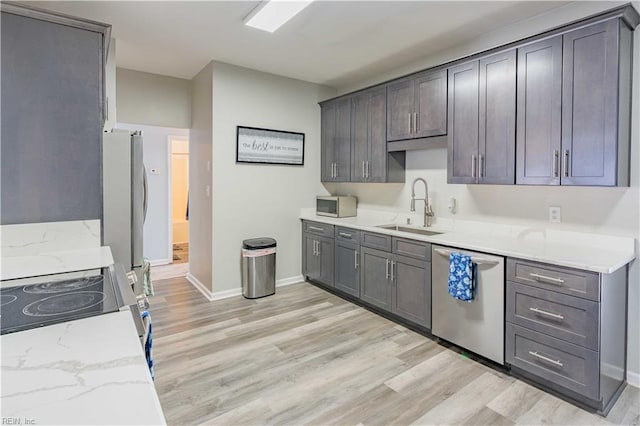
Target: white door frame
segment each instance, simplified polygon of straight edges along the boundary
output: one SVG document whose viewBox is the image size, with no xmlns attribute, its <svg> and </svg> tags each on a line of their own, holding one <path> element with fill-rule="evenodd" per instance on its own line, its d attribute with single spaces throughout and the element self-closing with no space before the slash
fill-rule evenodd
<svg viewBox="0 0 640 426">
<path fill-rule="evenodd" d="M 168 234 L 168 258 L 171 265 L 173 262 L 173 222 L 172 218 L 173 210 L 172 195 L 173 197 L 172 176 L 172 142 L 175 140 L 186 140 L 189 144 L 189 136 L 170 134 L 167 137 L 167 172 L 168 194 L 167 198 L 168 216 L 167 224 Z"/>
</svg>

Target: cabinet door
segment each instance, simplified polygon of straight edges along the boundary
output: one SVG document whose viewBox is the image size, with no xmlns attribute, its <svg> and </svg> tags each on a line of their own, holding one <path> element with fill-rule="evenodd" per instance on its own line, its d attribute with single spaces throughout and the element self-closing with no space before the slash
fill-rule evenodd
<svg viewBox="0 0 640 426">
<path fill-rule="evenodd" d="M 616 185 L 617 170 L 618 86 L 618 20 L 612 20 L 569 32 L 563 36 L 562 126 L 562 185 Z"/>
<path fill-rule="evenodd" d="M 394 256 L 393 260 L 392 277 L 394 290 L 393 293 L 393 313 L 415 323 L 423 326 L 427 328 L 431 328 L 431 263 L 409 258 L 402 256 Z"/>
<path fill-rule="evenodd" d="M 409 139 L 413 137 L 413 131 L 412 126 L 415 101 L 414 92 L 414 81 L 411 79 L 391 84 L 387 86 L 387 141 Z"/>
<path fill-rule="evenodd" d="M 335 155 L 334 148 L 334 144 L 336 125 L 336 114 L 337 104 L 333 102 L 322 104 L 321 109 L 321 181 L 326 182 L 333 181 L 334 171 L 334 159 Z"/>
<path fill-rule="evenodd" d="M 559 185 L 561 121 L 562 57 L 562 36 L 557 36 L 552 38 L 528 45 L 518 49 L 517 94 L 517 105 L 516 184 Z"/>
<path fill-rule="evenodd" d="M 336 174 L 333 180 L 337 182 L 349 182 L 351 174 L 351 98 L 337 100 L 336 117 L 336 127 L 334 143 L 334 156 L 333 160 L 336 164 Z"/>
<path fill-rule="evenodd" d="M 478 182 L 486 184 L 515 184 L 516 90 L 516 50 L 512 50 L 480 59 L 479 112 L 479 151 Z"/>
<path fill-rule="evenodd" d="M 361 258 L 361 285 L 360 298 L 364 301 L 372 305 L 391 311 L 391 291 L 392 289 L 390 279 L 390 253 L 362 247 L 361 249 L 362 253 Z"/>
<path fill-rule="evenodd" d="M 369 129 L 371 124 L 370 117 L 371 96 L 370 92 L 364 92 L 352 97 L 351 122 L 351 149 L 352 153 L 351 176 L 351 181 L 356 182 L 362 182 L 366 181 L 366 163 L 369 159 Z"/>
<path fill-rule="evenodd" d="M 367 180 L 371 182 L 387 182 L 387 156 L 388 158 L 386 139 L 386 90 L 382 88 L 373 90 L 370 95 L 369 104 L 369 156 L 366 168 L 367 176 Z"/>
<path fill-rule="evenodd" d="M 317 256 L 318 260 L 318 274 L 317 281 L 333 288 L 334 282 L 334 240 L 326 238 L 316 238 L 317 242 L 317 248 L 318 252 Z"/>
<path fill-rule="evenodd" d="M 449 69 L 448 104 L 448 134 L 447 183 L 477 183 L 478 149 L 478 61 L 473 61 L 455 66 Z"/>
<path fill-rule="evenodd" d="M 416 138 L 444 135 L 447 133 L 447 71 L 444 70 L 426 73 L 415 79 L 415 111 L 416 113 L 414 126 Z"/>
<path fill-rule="evenodd" d="M 319 276 L 319 264 L 318 257 L 316 254 L 317 247 L 316 242 L 316 236 L 307 233 L 303 233 L 303 256 L 302 263 L 303 275 L 309 279 L 314 280 L 318 280 Z"/>
<path fill-rule="evenodd" d="M 360 259 L 359 246 L 355 244 L 336 240 L 335 245 L 335 270 L 334 283 L 335 288 L 356 297 L 360 297 L 359 277 L 360 279 L 359 267 Z"/>
<path fill-rule="evenodd" d="M 97 32 L 4 12 L 1 12 L 1 61 L 2 88 L 0 168 L 1 224 L 10 224 L 82 220 L 101 220 L 103 207 L 101 187 L 103 35 Z"/>
</svg>

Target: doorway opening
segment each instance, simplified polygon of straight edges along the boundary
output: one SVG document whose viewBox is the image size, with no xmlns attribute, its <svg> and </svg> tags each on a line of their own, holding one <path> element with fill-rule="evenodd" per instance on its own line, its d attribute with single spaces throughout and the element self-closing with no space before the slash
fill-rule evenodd
<svg viewBox="0 0 640 426">
<path fill-rule="evenodd" d="M 181 136 L 169 136 L 171 171 L 170 193 L 172 209 L 171 214 L 171 220 L 172 238 L 171 243 L 172 263 L 177 264 L 184 263 L 188 263 L 189 259 L 189 146 L 188 139 Z"/>
</svg>

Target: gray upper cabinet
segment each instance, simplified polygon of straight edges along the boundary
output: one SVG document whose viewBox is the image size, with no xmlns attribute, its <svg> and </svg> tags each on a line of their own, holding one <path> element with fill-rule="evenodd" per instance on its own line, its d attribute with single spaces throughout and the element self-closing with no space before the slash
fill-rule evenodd
<svg viewBox="0 0 640 426">
<path fill-rule="evenodd" d="M 448 134 L 447 183 L 473 183 L 477 182 L 479 101 L 478 97 L 479 67 L 478 60 L 449 68 L 449 84 L 448 88 L 449 96 L 448 109 L 449 107 Z"/>
<path fill-rule="evenodd" d="M 387 141 L 395 141 L 445 135 L 447 131 L 447 70 L 437 70 L 424 72 L 410 78 L 389 84 L 387 88 Z"/>
<path fill-rule="evenodd" d="M 479 110 L 479 128 L 478 183 L 485 184 L 515 184 L 516 95 L 516 51 L 513 49 L 480 59 Z"/>
<path fill-rule="evenodd" d="M 351 174 L 351 97 L 345 97 L 326 102 L 321 105 L 321 181 L 326 182 L 349 182 Z"/>
<path fill-rule="evenodd" d="M 622 20 L 616 18 L 586 26 L 518 49 L 518 92 L 517 183 L 526 184 L 605 186 L 628 185 L 629 171 L 629 138 L 631 75 L 631 30 Z"/>
<path fill-rule="evenodd" d="M 373 89 L 354 95 L 352 99 L 351 126 L 352 159 L 351 170 L 351 182 L 385 182 L 387 175 L 386 122 L 386 92 L 384 87 Z"/>
<path fill-rule="evenodd" d="M 516 183 L 521 184 L 556 185 L 560 183 L 561 117 L 562 77 L 562 36 L 558 36 L 518 48 L 517 99 L 517 172 Z"/>
<path fill-rule="evenodd" d="M 1 188 L 2 224 L 9 224 L 102 219 L 101 158 L 103 118 L 103 80 L 105 40 L 109 26 L 49 14 L 10 4 L 2 4 L 1 23 L 1 88 L 2 106 Z"/>
<path fill-rule="evenodd" d="M 628 102 L 630 87 L 626 81 L 620 81 L 619 55 L 629 56 L 629 52 L 620 52 L 627 47 L 624 42 L 619 47 L 619 36 L 626 37 L 629 32 L 628 28 L 620 28 L 620 20 L 614 19 L 566 33 L 563 37 L 562 133 L 562 185 L 596 185 L 600 186 L 627 185 L 628 154 L 628 141 L 618 141 L 618 96 L 622 96 L 624 102 Z M 621 146 L 625 150 L 623 155 L 618 162 L 618 151 Z M 620 117 L 625 126 L 628 127 L 628 117 Z M 620 92 L 618 87 L 619 81 L 623 84 Z M 622 174 L 618 181 L 618 169 Z"/>
</svg>

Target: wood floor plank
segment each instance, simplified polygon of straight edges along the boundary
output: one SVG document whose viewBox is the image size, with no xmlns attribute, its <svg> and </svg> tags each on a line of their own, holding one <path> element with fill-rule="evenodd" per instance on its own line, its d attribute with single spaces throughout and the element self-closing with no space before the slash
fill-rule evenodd
<svg viewBox="0 0 640 426">
<path fill-rule="evenodd" d="M 151 298 L 151 312 L 154 323 L 154 353 L 157 391 L 168 423 L 172 425 L 210 424 L 219 425 L 354 425 L 463 424 L 631 424 L 638 422 L 640 407 L 638 389 L 627 388 L 607 419 L 589 413 L 498 371 L 465 357 L 426 337 L 307 283 L 278 288 L 276 295 L 254 300 L 237 297 L 210 302 L 182 277 L 154 282 L 157 295 Z"/>
</svg>

